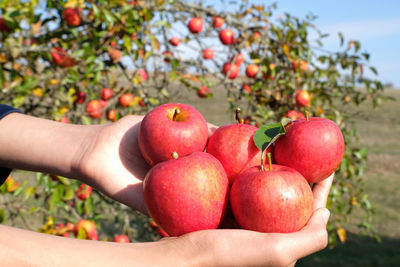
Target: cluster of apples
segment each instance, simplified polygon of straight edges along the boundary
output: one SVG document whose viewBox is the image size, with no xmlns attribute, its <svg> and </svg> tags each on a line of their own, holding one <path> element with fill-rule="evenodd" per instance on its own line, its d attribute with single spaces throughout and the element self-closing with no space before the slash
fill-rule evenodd
<svg viewBox="0 0 400 267">
<path fill-rule="evenodd" d="M 342 134 L 338 126 L 328 119 L 316 117 L 295 120 L 285 127 L 281 125 L 286 134 L 281 134 L 273 146 L 260 149 L 254 138 L 267 130 L 247 124 L 239 123 L 219 127 L 209 136 L 209 127 L 201 113 L 191 106 L 180 103 L 172 103 L 159 106 L 146 114 L 139 128 L 138 143 L 143 157 L 152 167 L 146 175 L 143 184 L 144 198 L 147 209 L 154 222 L 158 225 L 170 236 L 177 236 L 198 230 L 218 228 L 231 213 L 240 228 L 264 232 L 279 232 L 284 233 L 297 231 L 305 225 L 311 216 L 313 207 L 313 195 L 309 184 L 323 180 L 333 173 L 339 165 L 344 152 L 344 142 Z M 267 164 L 262 163 L 265 156 L 272 154 L 276 164 L 272 164 L 272 160 Z"/>
</svg>

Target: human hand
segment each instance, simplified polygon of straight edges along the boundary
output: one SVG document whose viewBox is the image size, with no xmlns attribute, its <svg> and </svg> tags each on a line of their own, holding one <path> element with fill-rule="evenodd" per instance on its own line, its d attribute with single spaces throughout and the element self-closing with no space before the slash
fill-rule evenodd
<svg viewBox="0 0 400 267">
<path fill-rule="evenodd" d="M 198 254 L 205 253 L 203 258 L 205 262 L 204 266 L 211 262 L 213 266 L 293 266 L 297 260 L 320 250 L 327 246 L 328 239 L 326 227 L 329 217 L 329 212 L 325 207 L 333 179 L 333 173 L 330 177 L 314 185 L 313 189 L 314 201 L 314 211 L 312 216 L 306 225 L 298 232 L 286 234 L 274 233 L 263 233 L 252 231 L 235 229 L 229 229 L 207 230 L 195 232 L 176 238 L 164 238 L 165 241 L 172 240 L 170 241 L 185 243 L 184 247 L 192 247 Z M 187 254 L 194 257 L 195 252 Z"/>
</svg>

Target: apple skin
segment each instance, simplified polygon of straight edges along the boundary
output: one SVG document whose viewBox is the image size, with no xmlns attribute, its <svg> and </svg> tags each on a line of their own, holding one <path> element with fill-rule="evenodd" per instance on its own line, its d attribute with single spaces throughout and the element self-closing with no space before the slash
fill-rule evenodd
<svg viewBox="0 0 400 267">
<path fill-rule="evenodd" d="M 216 16 L 215 15 L 212 19 L 212 24 L 215 29 L 220 28 L 223 26 L 224 22 L 225 22 L 223 18 Z"/>
<path fill-rule="evenodd" d="M 258 72 L 259 68 L 258 66 L 254 64 L 249 64 L 251 65 L 248 65 L 246 69 L 246 73 L 247 77 L 252 78 L 256 77 L 256 76 Z"/>
<path fill-rule="evenodd" d="M 203 28 L 203 22 L 201 18 L 197 17 L 195 17 L 190 20 L 188 24 L 188 28 L 190 32 L 196 34 L 201 32 Z"/>
<path fill-rule="evenodd" d="M 290 110 L 288 111 L 282 116 L 285 117 L 292 119 L 292 120 L 303 119 L 305 118 L 302 112 L 295 110 Z"/>
<path fill-rule="evenodd" d="M 295 95 L 296 105 L 299 107 L 304 107 L 309 106 L 311 98 L 309 92 L 305 90 L 297 90 Z"/>
<path fill-rule="evenodd" d="M 129 237 L 126 235 L 121 234 L 123 235 L 118 235 L 114 237 L 113 242 L 124 243 L 130 243 Z"/>
<path fill-rule="evenodd" d="M 173 46 L 178 46 L 180 42 L 180 39 L 177 37 L 172 37 L 169 41 L 169 43 Z"/>
<path fill-rule="evenodd" d="M 225 125 L 218 128 L 211 136 L 208 143 L 206 151 L 218 159 L 224 168 L 231 185 L 235 179 L 236 176 L 248 168 L 255 166 L 259 166 L 261 162 L 261 152 L 254 143 L 253 139 L 254 133 L 259 129 L 256 127 L 251 125 L 236 123 L 238 124 Z M 269 146 L 268 152 L 271 152 L 273 146 Z"/>
<path fill-rule="evenodd" d="M 231 60 L 232 63 L 238 66 L 239 66 L 243 63 L 245 58 L 244 58 L 243 54 L 239 53 L 237 55 L 232 57 Z"/>
<path fill-rule="evenodd" d="M 113 91 L 109 88 L 103 88 L 100 93 L 101 99 L 106 101 L 106 100 L 110 99 L 113 95 Z"/>
<path fill-rule="evenodd" d="M 86 100 L 86 93 L 82 91 L 78 91 L 77 93 L 76 91 L 76 98 L 75 102 L 78 104 L 83 104 Z"/>
<path fill-rule="evenodd" d="M 7 24 L 6 20 L 4 18 L 0 17 L 0 32 L 10 32 L 11 30 Z"/>
<path fill-rule="evenodd" d="M 52 63 L 61 67 L 65 68 L 73 66 L 75 63 L 73 58 L 67 54 L 67 53 L 63 48 L 59 47 L 54 47 L 52 50 L 51 55 L 52 59 Z"/>
<path fill-rule="evenodd" d="M 300 70 L 300 73 L 303 74 L 304 74 L 304 72 L 308 70 L 308 65 L 306 61 L 304 60 L 294 60 L 294 62 L 293 60 L 291 64 L 292 66 L 292 70 L 295 72 L 297 72 L 297 68 L 301 69 Z"/>
<path fill-rule="evenodd" d="M 208 128 L 207 123 L 201 113 L 191 106 L 179 103 L 169 103 L 157 107 L 148 113 L 143 119 L 140 125 L 138 137 L 139 148 L 146 162 L 152 166 L 160 162 L 172 159 L 172 153 L 175 152 L 181 157 L 188 155 L 194 152 L 204 151 L 208 140 Z M 177 108 L 181 112 L 173 119 L 174 113 Z"/>
<path fill-rule="evenodd" d="M 83 220 L 78 221 L 76 225 L 75 224 L 74 232 L 75 236 L 77 236 L 80 228 L 82 228 L 86 231 L 87 235 L 87 238 L 93 240 L 98 240 L 98 236 L 96 226 L 94 222 L 85 219 L 81 219 Z"/>
<path fill-rule="evenodd" d="M 123 107 L 128 107 L 132 101 L 133 99 L 133 95 L 129 93 L 128 93 L 121 95 L 119 99 L 119 105 Z"/>
<path fill-rule="evenodd" d="M 66 8 L 64 12 L 64 18 L 68 26 L 76 27 L 80 25 L 81 23 L 81 19 L 80 14 L 81 12 L 79 8 Z"/>
<path fill-rule="evenodd" d="M 252 92 L 251 87 L 247 84 L 243 84 L 242 89 L 243 92 L 249 94 L 253 93 Z"/>
<path fill-rule="evenodd" d="M 202 98 L 207 98 L 207 97 L 210 93 L 210 92 L 209 88 L 205 86 L 201 86 L 201 88 L 197 91 L 197 95 Z"/>
<path fill-rule="evenodd" d="M 202 51 L 203 55 L 203 58 L 206 59 L 213 59 L 214 57 L 214 50 L 210 48 L 207 48 Z"/>
<path fill-rule="evenodd" d="M 85 184 L 81 184 L 78 189 L 76 193 L 77 197 L 82 200 L 86 200 L 91 194 L 93 189 L 92 188 L 92 187 Z"/>
<path fill-rule="evenodd" d="M 328 119 L 316 117 L 305 119 L 298 119 L 286 126 L 287 133 L 276 140 L 274 154 L 276 163 L 282 165 L 295 169 L 303 175 L 309 183 L 316 183 L 326 178 L 336 170 L 340 163 L 344 153 L 344 139 L 340 128 L 332 121 Z"/>
<path fill-rule="evenodd" d="M 236 220 L 240 227 L 249 230 L 270 233 L 289 233 L 298 231 L 305 225 L 311 216 L 313 211 L 313 196 L 311 188 L 304 177 L 296 171 L 288 167 L 277 165 L 272 165 L 272 170 L 261 171 L 259 166 L 249 169 L 238 176 L 232 186 L 230 193 L 230 201 L 233 213 Z"/>
<path fill-rule="evenodd" d="M 209 229 L 216 229 L 225 217 L 228 202 L 229 184 L 225 171 L 221 164 L 216 158 L 209 154 L 204 152 L 196 152 L 188 156 L 170 160 L 157 164 L 147 173 L 143 183 L 143 191 L 145 203 L 148 211 L 152 219 L 166 232 L 171 236 L 178 236 L 195 231 Z"/>
<path fill-rule="evenodd" d="M 219 38 L 221 42 L 225 45 L 231 45 L 234 41 L 234 32 L 230 29 L 222 29 L 219 33 Z"/>
<path fill-rule="evenodd" d="M 229 74 L 228 78 L 231 79 L 235 79 L 238 75 L 240 71 L 240 67 L 238 65 L 229 63 L 230 62 L 226 62 L 223 66 L 222 72 L 225 76 Z"/>
<path fill-rule="evenodd" d="M 92 100 L 88 102 L 86 106 L 86 111 L 90 117 L 95 118 L 100 118 L 102 115 L 102 110 L 103 106 L 99 100 Z"/>
</svg>

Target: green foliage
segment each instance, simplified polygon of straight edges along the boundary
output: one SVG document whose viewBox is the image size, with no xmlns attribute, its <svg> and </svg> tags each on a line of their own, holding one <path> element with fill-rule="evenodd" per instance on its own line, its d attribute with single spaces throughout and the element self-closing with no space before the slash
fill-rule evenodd
<svg viewBox="0 0 400 267">
<path fill-rule="evenodd" d="M 42 1 L 44 5 L 39 6 L 39 1 L 5 0 L 0 2 L 1 16 L 6 20 L 7 29 L 0 30 L 0 82 L 1 88 L 0 103 L 12 104 L 28 114 L 56 120 L 66 117 L 70 122 L 82 124 L 105 123 L 109 110 L 116 109 L 118 118 L 127 114 L 144 114 L 152 108 L 173 98 L 177 84 L 195 93 L 201 86 L 225 88 L 232 113 L 239 106 L 244 107 L 250 123 L 258 125 L 279 121 L 289 110 L 308 111 L 310 115 L 326 117 L 336 122 L 345 136 L 346 149 L 344 159 L 336 175 L 329 202 L 329 207 L 334 215 L 329 226 L 331 244 L 337 243 L 338 233 L 342 233 L 354 209 L 364 210 L 365 218 L 360 223 L 360 229 L 367 234 L 376 235 L 370 223 L 373 207 L 363 189 L 362 178 L 366 163 L 367 151 L 357 145 L 357 134 L 346 112 L 346 105 L 358 105 L 370 99 L 375 107 L 385 100 L 382 83 L 378 79 L 366 77 L 365 68 L 374 75 L 378 71 L 368 63 L 369 54 L 361 49 L 361 44 L 355 40 L 347 40 L 339 33 L 341 47 L 335 52 L 323 50 L 323 39 L 327 36 L 315 27 L 313 15 L 302 19 L 286 14 L 276 19 L 274 13 L 277 5 L 265 6 L 250 5 L 246 0 L 235 4 L 234 13 L 227 11 L 220 12 L 208 7 L 184 1 L 111 1 L 92 0 L 84 1 Z M 50 216 L 60 222 L 76 221 L 82 218 L 93 219 L 103 230 L 104 238 L 108 240 L 113 232 L 127 232 L 139 240 L 152 240 L 156 237 L 150 230 L 147 219 L 95 192 L 86 200 L 78 200 L 75 193 L 79 185 L 60 177 L 54 182 L 48 174 L 38 174 L 36 185 L 23 184 L 11 192 L 22 204 L 35 199 L 35 205 L 25 212 L 41 214 L 44 225 Z M 245 57 L 245 64 L 258 64 L 261 69 L 255 78 L 240 77 L 232 80 L 221 74 L 223 64 L 241 52 Z M 212 27 L 212 16 L 219 16 L 225 19 L 224 27 L 235 29 L 235 44 L 229 46 L 217 45 L 218 30 Z M 102 105 L 100 118 L 86 112 L 85 107 L 89 101 L 100 98 L 99 91 L 105 87 L 112 89 L 114 96 Z M 188 19 L 195 16 L 201 17 L 205 23 L 203 31 L 195 36 L 184 29 Z M 64 9 L 78 5 L 80 9 L 80 22 L 78 26 L 69 26 L 64 15 Z M 307 90 L 311 96 L 311 103 L 305 107 L 297 105 L 295 97 L 297 90 Z M 0 212 L 0 219 L 13 220 L 22 214 L 23 207 L 16 212 L 11 209 Z M 210 46 L 216 49 L 216 57 L 212 60 L 203 60 L 201 50 Z M 119 106 L 118 98 L 126 93 L 134 94 L 134 98 L 128 107 Z M 169 44 L 168 39 L 176 34 L 180 37 L 182 50 Z M 3 185 L 0 192 L 7 195 L 11 193 L 7 187 L 13 185 Z M 87 98 L 79 102 L 78 94 L 84 92 Z M 125 60 L 129 60 L 133 69 L 126 68 Z M 243 90 L 244 83 L 250 86 L 250 92 Z M 310 34 L 315 34 L 316 40 L 310 41 Z M 146 71 L 148 78 L 143 77 L 140 70 Z"/>
</svg>

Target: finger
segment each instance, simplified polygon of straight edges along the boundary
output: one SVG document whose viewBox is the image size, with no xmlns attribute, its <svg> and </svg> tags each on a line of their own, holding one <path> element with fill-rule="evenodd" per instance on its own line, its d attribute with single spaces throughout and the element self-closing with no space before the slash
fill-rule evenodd
<svg viewBox="0 0 400 267">
<path fill-rule="evenodd" d="M 330 189 L 333 181 L 334 176 L 334 172 L 332 175 L 318 183 L 314 184 L 313 188 L 314 206 L 313 208 L 315 212 L 315 210 L 326 207 L 326 205 L 329 194 Z"/>
<path fill-rule="evenodd" d="M 290 251 L 291 262 L 301 258 L 309 255 L 323 249 L 327 246 L 328 240 L 328 236 L 326 228 L 326 225 L 330 215 L 329 210 L 325 208 L 322 208 L 315 211 L 306 226 L 301 230 L 295 233 L 287 234 L 285 240 L 284 238 L 281 245 L 286 251 Z"/>
</svg>

